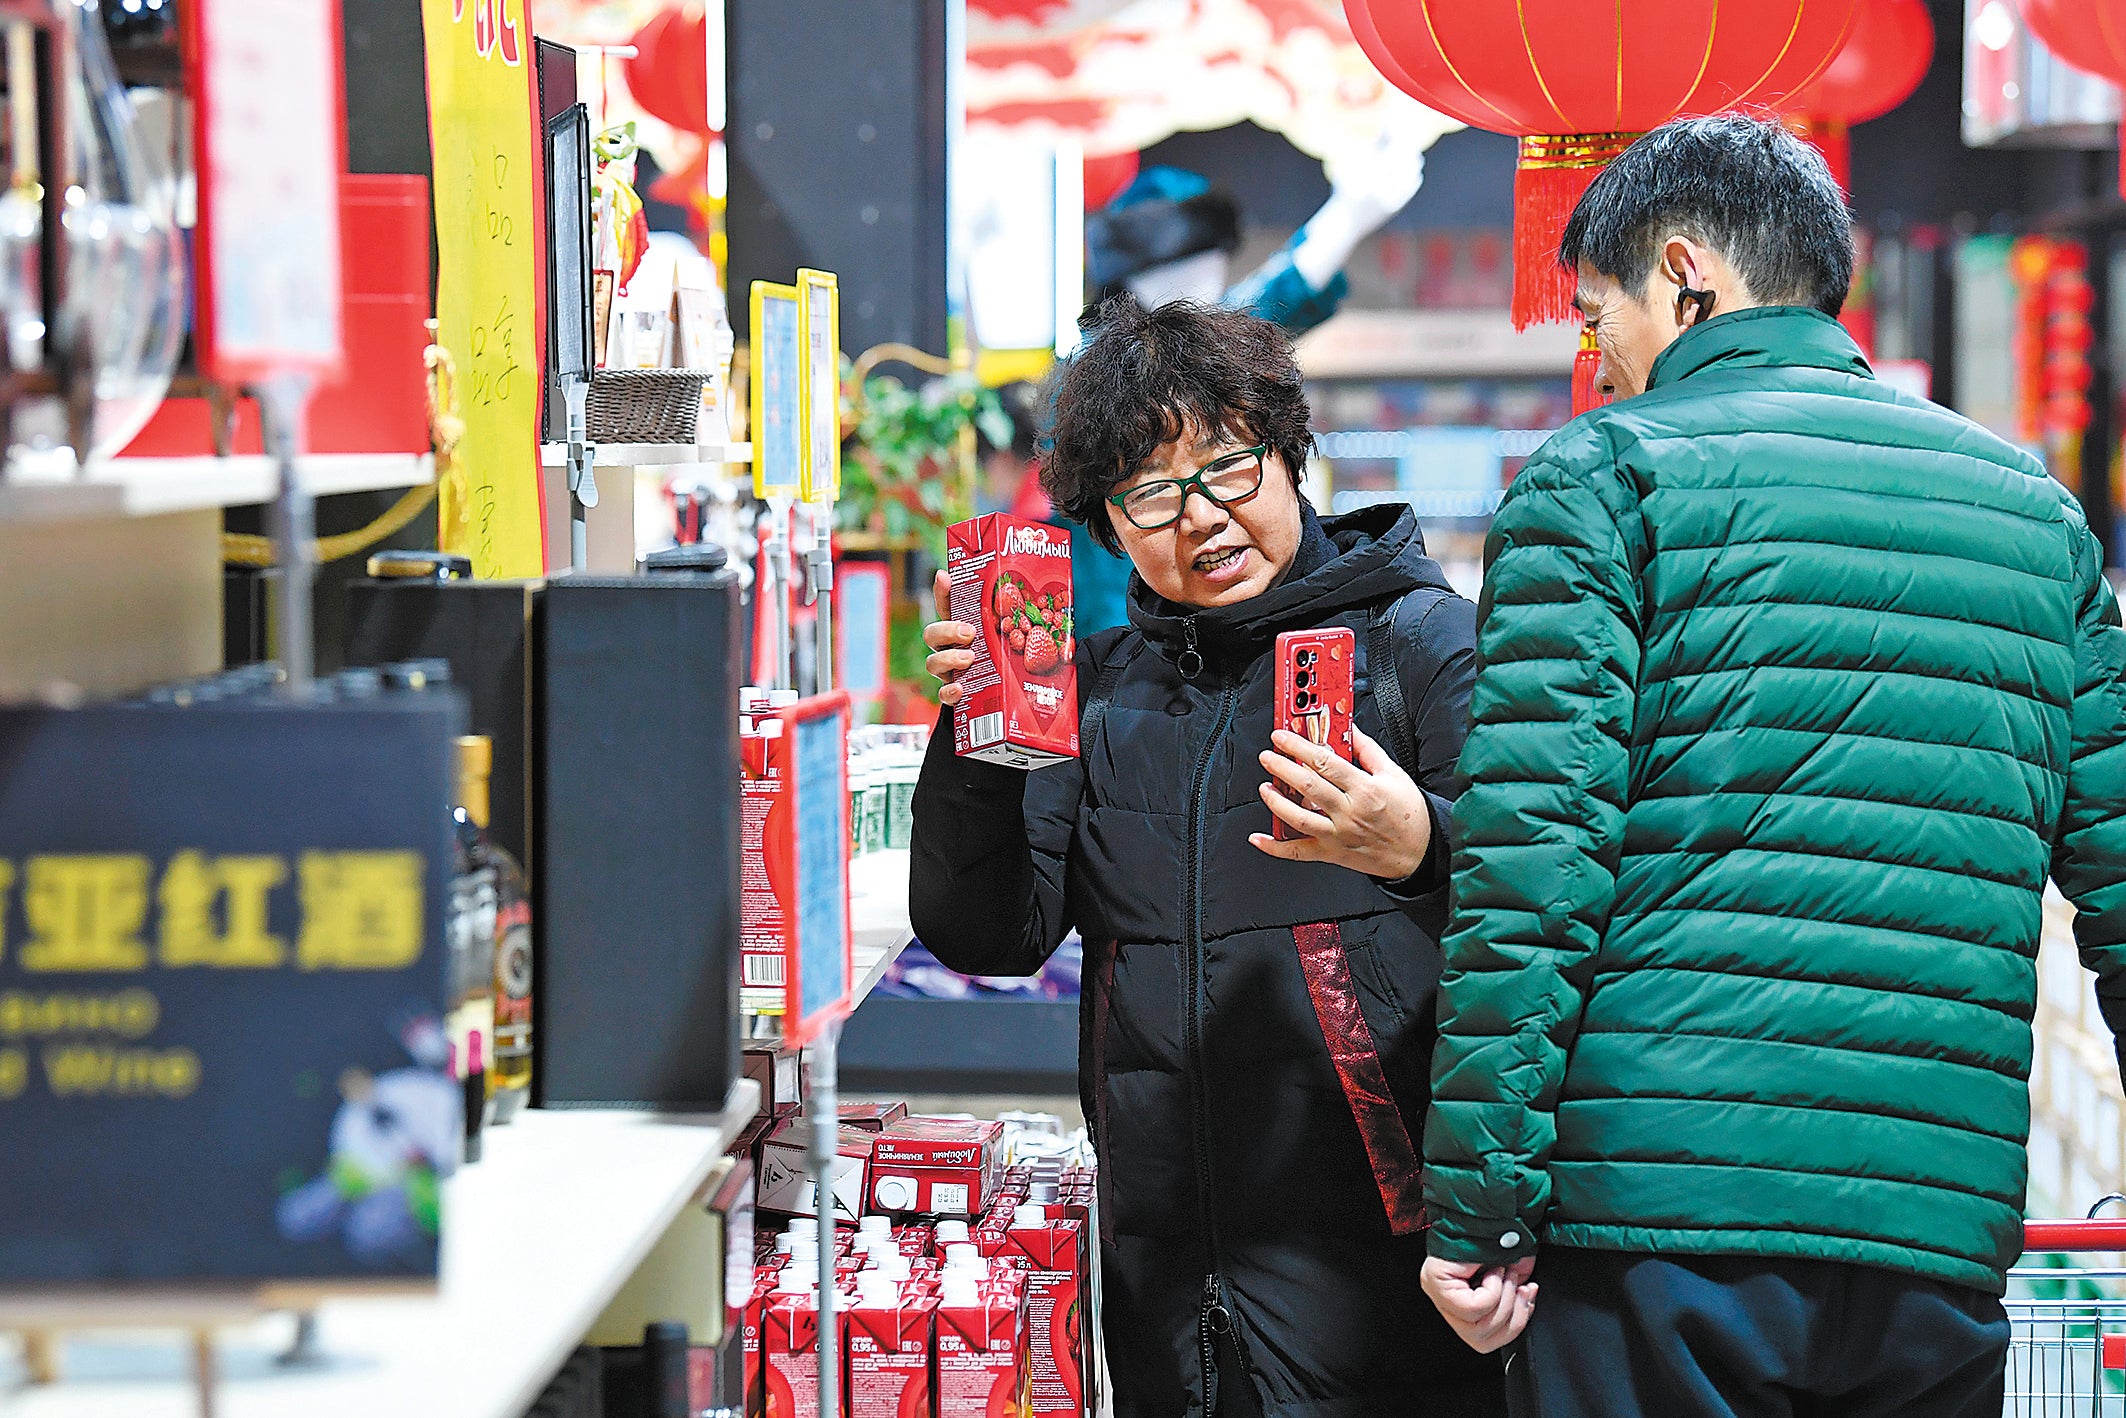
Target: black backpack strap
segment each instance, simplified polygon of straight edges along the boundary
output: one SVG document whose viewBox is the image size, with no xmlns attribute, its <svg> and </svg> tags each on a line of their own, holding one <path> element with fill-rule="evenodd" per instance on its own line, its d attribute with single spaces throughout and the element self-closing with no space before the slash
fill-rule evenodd
<svg viewBox="0 0 2126 1418">
<path fill-rule="evenodd" d="M 1405 771 L 1415 775 L 1418 761 L 1417 745 L 1410 709 L 1401 684 L 1399 659 L 1395 651 L 1394 628 L 1403 604 L 1410 598 L 1406 595 L 1397 598 L 1375 611 L 1367 629 L 1368 663 L 1373 693 L 1383 719 L 1391 755 Z"/>
<path fill-rule="evenodd" d="M 1124 672 L 1145 644 L 1145 636 L 1132 627 L 1119 641 L 1095 678 L 1090 692 L 1081 709 L 1079 742 L 1081 757 L 1088 752 L 1104 721 L 1110 702 Z"/>
</svg>

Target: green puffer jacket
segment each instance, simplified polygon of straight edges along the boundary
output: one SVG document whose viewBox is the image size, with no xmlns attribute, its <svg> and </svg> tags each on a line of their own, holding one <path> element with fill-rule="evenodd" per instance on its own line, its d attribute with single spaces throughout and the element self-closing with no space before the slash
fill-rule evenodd
<svg viewBox="0 0 2126 1418">
<path fill-rule="evenodd" d="M 2033 459 L 1954 414 L 1878 384 L 1842 327 L 1820 313 L 1785 307 L 1724 314 L 1684 334 L 1654 365 L 1649 393 L 1575 420 L 1519 474 L 1493 526 L 1456 835 L 1456 877 L 1426 1144 L 1433 1255 L 1498 1264 L 1546 1243 L 1620 1251 L 1821 1258 L 1888 1268 L 1998 1292 L 2020 1245 L 2040 900 L 2048 872 L 2080 909 L 2079 940 L 2114 1028 L 2126 1020 L 2126 634 L 2078 505 Z"/>
</svg>

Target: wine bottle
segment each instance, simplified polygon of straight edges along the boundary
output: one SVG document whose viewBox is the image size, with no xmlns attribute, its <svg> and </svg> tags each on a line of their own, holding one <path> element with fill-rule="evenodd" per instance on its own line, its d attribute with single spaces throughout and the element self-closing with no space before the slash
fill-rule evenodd
<svg viewBox="0 0 2126 1418">
<path fill-rule="evenodd" d="M 458 805 L 455 810 L 459 863 L 452 904 L 452 964 L 455 1007 L 472 1010 L 492 1043 L 487 1068 L 487 1094 L 494 1124 L 508 1123 L 528 1100 L 531 1075 L 532 946 L 530 897 L 524 874 L 514 859 L 489 836 L 489 785 L 493 756 L 492 740 L 481 736 L 459 737 Z"/>
</svg>

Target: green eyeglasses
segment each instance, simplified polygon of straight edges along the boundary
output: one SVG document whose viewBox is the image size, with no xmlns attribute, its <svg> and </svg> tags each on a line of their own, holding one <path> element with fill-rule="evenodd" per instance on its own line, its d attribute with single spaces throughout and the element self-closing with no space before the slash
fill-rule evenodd
<svg viewBox="0 0 2126 1418">
<path fill-rule="evenodd" d="M 1107 498 L 1140 530 L 1159 530 L 1175 524 L 1183 514 L 1189 492 L 1197 492 L 1222 508 L 1245 502 L 1259 491 L 1263 479 L 1267 444 L 1222 454 L 1189 477 L 1144 482 Z"/>
</svg>

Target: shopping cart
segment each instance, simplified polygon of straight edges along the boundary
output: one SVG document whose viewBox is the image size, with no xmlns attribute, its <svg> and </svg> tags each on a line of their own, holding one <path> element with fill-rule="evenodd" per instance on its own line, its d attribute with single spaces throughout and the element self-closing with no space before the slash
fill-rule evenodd
<svg viewBox="0 0 2126 1418">
<path fill-rule="evenodd" d="M 2009 1272 L 2009 1292 L 2004 1301 L 2013 1328 L 2007 1373 L 2005 1415 L 2016 1418 L 2126 1418 L 2126 1267 L 2033 1263 L 2040 1255 L 2066 1262 L 2095 1253 L 2126 1252 L 2126 1219 L 2095 1218 L 2095 1210 L 2126 1198 L 2110 1197 L 2092 1210 L 2091 1220 L 2027 1221 L 2024 1261 Z"/>
</svg>

